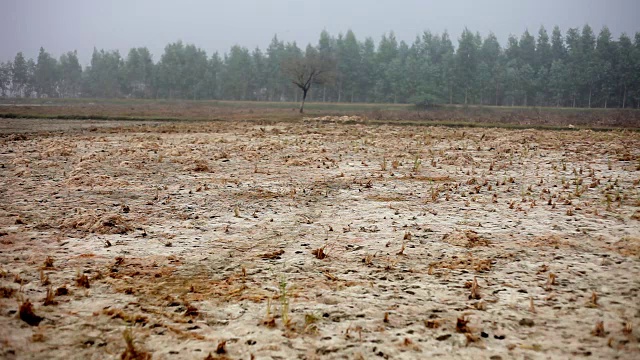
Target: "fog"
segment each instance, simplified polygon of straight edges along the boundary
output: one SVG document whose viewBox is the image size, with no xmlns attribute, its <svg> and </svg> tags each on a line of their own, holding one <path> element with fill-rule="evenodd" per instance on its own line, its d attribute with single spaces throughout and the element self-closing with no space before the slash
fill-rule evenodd
<svg viewBox="0 0 640 360">
<path fill-rule="evenodd" d="M 447 29 L 455 41 L 465 27 L 485 35 L 492 30 L 504 45 L 509 34 L 520 35 L 526 28 L 535 33 L 542 24 L 549 30 L 556 24 L 564 31 L 570 27 L 581 27 L 588 22 L 596 32 L 606 24 L 616 38 L 622 31 L 631 35 L 639 29 L 640 0 L 601 1 L 589 0 L 547 0 L 525 1 L 501 0 L 459 0 L 455 1 L 403 0 L 388 1 L 350 0 L 299 1 L 293 0 L 249 0 L 223 1 L 187 0 L 179 1 L 149 0 L 122 0 L 100 1 L 76 0 L 2 0 L 0 15 L 0 61 L 10 60 L 21 50 L 29 58 L 35 58 L 41 46 L 56 57 L 68 50 L 77 50 L 82 64 L 87 65 L 93 49 L 118 49 L 124 56 L 131 47 L 147 46 L 157 62 L 166 44 L 179 40 L 201 47 L 210 54 L 215 51 L 226 53 L 232 45 L 238 44 L 250 48 L 265 48 L 276 33 L 281 40 L 295 41 L 301 46 L 311 43 L 316 44 L 323 28 L 333 35 L 352 29 L 360 40 L 370 36 L 377 42 L 382 34 L 392 30 L 398 39 L 412 42 L 416 35 L 425 30 L 441 32 Z"/>
</svg>

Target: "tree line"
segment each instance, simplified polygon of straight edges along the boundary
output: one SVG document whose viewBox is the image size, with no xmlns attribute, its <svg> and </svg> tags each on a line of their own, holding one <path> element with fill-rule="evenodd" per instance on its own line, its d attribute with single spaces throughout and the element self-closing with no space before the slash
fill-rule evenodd
<svg viewBox="0 0 640 360">
<path fill-rule="evenodd" d="M 411 43 L 397 40 L 393 32 L 383 35 L 377 44 L 369 36 L 361 42 L 352 31 L 334 36 L 325 31 L 321 33 L 317 44 L 302 49 L 294 42 L 282 42 L 276 35 L 265 50 L 234 46 L 225 54 L 214 53 L 210 56 L 201 48 L 179 41 L 167 45 L 159 60 L 155 62 L 147 47 L 132 48 L 125 57 L 118 52 L 94 49 L 89 66 L 81 67 L 76 51 L 64 53 L 58 60 L 41 47 L 37 59 L 27 59 L 19 52 L 12 61 L 0 64 L 0 97 L 52 97 L 198 99 L 277 101 L 297 101 L 301 98 L 300 89 L 283 69 L 284 65 L 305 58 L 311 53 L 331 66 L 331 81 L 325 81 L 309 89 L 307 99 L 314 101 L 437 104 L 465 104 L 521 106 L 602 107 L 640 107 L 640 32 L 632 39 L 624 33 L 615 40 L 607 27 L 603 27 L 597 36 L 588 24 L 581 28 L 569 28 L 564 35 L 556 25 L 550 34 L 542 26 L 536 35 L 526 31 L 519 37 L 510 35 L 504 47 L 493 33 L 484 37 L 465 28 L 455 47 L 447 32 L 440 34 L 425 31 Z"/>
</svg>

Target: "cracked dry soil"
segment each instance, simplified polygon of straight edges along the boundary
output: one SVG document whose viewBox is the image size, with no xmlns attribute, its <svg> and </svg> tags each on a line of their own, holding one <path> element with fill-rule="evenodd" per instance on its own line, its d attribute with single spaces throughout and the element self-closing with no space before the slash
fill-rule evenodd
<svg viewBox="0 0 640 360">
<path fill-rule="evenodd" d="M 640 134 L 636 132 L 553 131 L 352 125 L 319 122 L 261 124 L 254 122 L 137 123 L 24 120 L 3 120 L 0 151 L 0 358 L 79 358 L 96 359 L 121 358 L 188 359 L 200 358 L 259 359 L 321 359 L 516 358 L 537 359 L 582 357 L 624 359 L 640 358 Z"/>
</svg>

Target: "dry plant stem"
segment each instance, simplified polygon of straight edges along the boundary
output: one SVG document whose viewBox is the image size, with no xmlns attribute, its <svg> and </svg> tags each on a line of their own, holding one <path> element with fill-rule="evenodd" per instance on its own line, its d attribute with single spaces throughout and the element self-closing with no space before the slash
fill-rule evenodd
<svg viewBox="0 0 640 360">
<path fill-rule="evenodd" d="M 34 311 L 33 304 L 27 299 L 20 304 L 18 314 L 19 318 L 28 324 L 32 326 L 38 326 L 44 318 L 35 314 Z"/>
</svg>

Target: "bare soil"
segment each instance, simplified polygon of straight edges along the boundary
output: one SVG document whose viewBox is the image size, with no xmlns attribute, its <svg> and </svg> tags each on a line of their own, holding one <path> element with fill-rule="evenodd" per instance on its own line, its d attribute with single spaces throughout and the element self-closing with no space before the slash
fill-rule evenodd
<svg viewBox="0 0 640 360">
<path fill-rule="evenodd" d="M 637 360 L 640 354 L 640 133 L 632 132 L 552 131 L 341 124 L 313 121 L 304 123 L 208 122 L 174 123 L 0 119 L 0 358 L 173 359 L 223 358 L 232 359 L 333 359 L 516 358 L 537 359 L 582 357 Z"/>
</svg>

